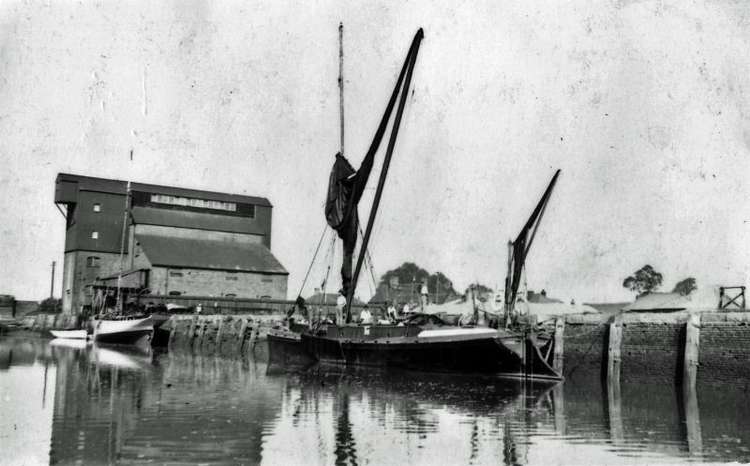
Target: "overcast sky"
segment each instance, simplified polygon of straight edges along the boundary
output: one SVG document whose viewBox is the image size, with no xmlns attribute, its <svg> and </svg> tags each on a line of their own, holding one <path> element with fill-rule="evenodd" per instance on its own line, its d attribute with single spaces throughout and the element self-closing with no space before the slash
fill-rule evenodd
<svg viewBox="0 0 750 466">
<path fill-rule="evenodd" d="M 541 2 L 527 0 L 472 2 L 439 1 L 385 2 L 272 2 L 180 1 L 0 2 L 0 292 L 37 300 L 49 292 L 49 263 L 56 259 L 62 271 L 64 220 L 53 204 L 55 175 L 62 172 L 269 197 L 274 206 L 272 250 L 290 272 L 289 297 L 295 297 L 324 225 L 323 208 L 329 169 L 338 148 L 337 23 L 345 24 L 346 155 L 357 167 L 375 130 L 414 32 L 423 26 L 425 34 L 371 247 L 376 272 L 381 274 L 409 259 L 430 271 L 443 271 L 460 287 L 476 280 L 494 286 L 503 281 L 507 239 L 517 234 L 556 168 L 563 169 L 528 261 L 529 288 L 546 288 L 551 296 L 589 301 L 620 300 L 631 296 L 621 287 L 623 278 L 648 262 L 665 275 L 665 288 L 690 275 L 701 285 L 747 283 L 750 258 L 750 6 L 741 1 L 637 1 Z M 368 190 L 359 212 L 366 217 L 374 189 Z M 323 280 L 323 266 L 314 268 L 312 282 Z"/>
</svg>

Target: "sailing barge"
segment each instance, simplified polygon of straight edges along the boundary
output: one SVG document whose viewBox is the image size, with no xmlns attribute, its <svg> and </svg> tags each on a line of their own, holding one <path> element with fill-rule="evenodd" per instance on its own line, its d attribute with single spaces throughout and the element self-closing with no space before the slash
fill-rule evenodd
<svg viewBox="0 0 750 466">
<path fill-rule="evenodd" d="M 407 323 L 398 325 L 359 325 L 351 323 L 351 305 L 384 186 L 423 33 L 421 29 L 415 35 L 389 101 L 374 138 L 358 170 L 354 169 L 341 153 L 337 153 L 330 176 L 325 214 L 328 225 L 336 232 L 343 242 L 342 291 L 346 299 L 346 321 L 333 324 L 319 322 L 310 327 L 297 325 L 268 332 L 270 363 L 301 365 L 318 362 L 341 365 L 371 366 L 443 373 L 485 374 L 551 380 L 560 380 L 563 376 L 551 365 L 555 338 L 539 332 L 537 328 L 511 318 L 526 256 L 558 174 L 553 179 L 531 217 L 510 249 L 509 268 L 506 284 L 506 303 L 505 328 L 446 326 L 436 316 L 421 325 Z M 392 111 L 399 95 L 399 101 L 370 214 L 353 274 L 352 264 L 359 228 L 357 208 L 374 163 L 374 157 L 390 120 Z"/>
</svg>

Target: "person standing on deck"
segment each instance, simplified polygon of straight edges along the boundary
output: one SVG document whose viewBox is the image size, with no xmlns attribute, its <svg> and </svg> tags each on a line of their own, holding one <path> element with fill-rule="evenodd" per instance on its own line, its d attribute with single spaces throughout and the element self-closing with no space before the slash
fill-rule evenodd
<svg viewBox="0 0 750 466">
<path fill-rule="evenodd" d="M 425 280 L 422 284 L 420 292 L 421 298 L 420 304 L 422 313 L 423 312 L 425 312 L 425 309 L 427 305 L 428 299 L 428 293 L 429 295 L 427 283 Z"/>
<path fill-rule="evenodd" d="M 393 322 L 397 322 L 397 312 L 396 308 L 393 303 L 394 302 L 390 302 L 388 303 L 387 314 L 387 318 Z"/>
<path fill-rule="evenodd" d="M 367 305 L 365 305 L 360 314 L 360 320 L 362 324 L 368 325 L 372 324 L 372 315 Z"/>
<path fill-rule="evenodd" d="M 337 299 L 336 308 L 336 325 L 343 325 L 344 321 L 344 309 L 346 306 L 347 301 L 346 300 L 343 289 L 339 291 L 339 295 Z"/>
</svg>

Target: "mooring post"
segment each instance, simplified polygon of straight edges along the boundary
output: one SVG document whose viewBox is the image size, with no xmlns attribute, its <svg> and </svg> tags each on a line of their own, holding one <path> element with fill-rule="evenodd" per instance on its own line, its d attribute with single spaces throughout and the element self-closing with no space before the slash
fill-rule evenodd
<svg viewBox="0 0 750 466">
<path fill-rule="evenodd" d="M 218 317 L 219 322 L 218 323 L 218 327 L 216 335 L 215 346 L 215 352 L 220 352 L 221 348 L 221 342 L 222 332 L 224 324 L 224 319 L 223 315 Z"/>
<path fill-rule="evenodd" d="M 187 337 L 187 345 L 192 348 L 195 337 L 195 331 L 198 320 L 198 316 L 194 315 L 191 320 L 186 337 Z"/>
<path fill-rule="evenodd" d="M 208 320 L 206 319 L 202 319 L 198 316 L 198 328 L 196 336 L 196 340 L 194 346 L 198 348 L 202 348 L 204 335 Z"/>
<path fill-rule="evenodd" d="M 555 324 L 554 341 L 553 368 L 558 374 L 562 375 L 563 371 L 564 350 L 564 346 L 563 342 L 564 338 L 565 318 L 561 316 L 556 318 Z"/>
<path fill-rule="evenodd" d="M 615 444 L 621 443 L 624 439 L 624 426 L 622 416 L 622 411 L 621 388 L 619 377 L 619 369 L 617 378 L 609 378 L 607 381 L 607 415 L 609 423 L 609 432 L 611 441 Z"/>
<path fill-rule="evenodd" d="M 176 319 L 175 316 L 171 316 L 168 322 L 170 325 L 170 330 L 167 347 L 170 351 L 174 345 L 174 340 L 176 336 L 178 329 L 179 320 Z"/>
<path fill-rule="evenodd" d="M 567 434 L 567 425 L 565 415 L 564 392 L 564 386 L 562 383 L 558 383 L 553 389 L 554 422 L 557 435 L 563 436 Z"/>
<path fill-rule="evenodd" d="M 238 350 L 241 355 L 243 349 L 245 337 L 245 335 L 247 328 L 248 324 L 248 320 L 247 318 L 243 318 L 241 324 L 238 337 Z"/>
<path fill-rule="evenodd" d="M 686 336 L 684 354 L 683 377 L 683 384 L 690 387 L 695 387 L 697 378 L 697 372 L 699 360 L 699 348 L 701 317 L 699 313 L 691 313 L 688 317 L 686 324 Z"/>
<path fill-rule="evenodd" d="M 608 354 L 607 361 L 608 365 L 607 370 L 607 377 L 608 381 L 615 382 L 619 389 L 621 366 L 621 354 L 623 319 L 622 314 L 618 314 L 610 325 L 609 329 Z"/>
</svg>

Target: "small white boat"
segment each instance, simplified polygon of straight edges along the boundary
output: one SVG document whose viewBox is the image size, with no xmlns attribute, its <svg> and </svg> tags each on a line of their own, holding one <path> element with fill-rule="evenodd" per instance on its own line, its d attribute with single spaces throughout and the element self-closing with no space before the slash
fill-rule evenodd
<svg viewBox="0 0 750 466">
<path fill-rule="evenodd" d="M 154 331 L 154 323 L 151 316 L 144 317 L 125 317 L 100 319 L 94 321 L 94 340 L 97 342 L 108 343 L 133 344 L 143 339 L 150 339 Z"/>
<path fill-rule="evenodd" d="M 55 338 L 60 339 L 77 339 L 77 340 L 81 339 L 85 340 L 87 337 L 87 330 L 50 330 L 50 332 Z"/>
</svg>

